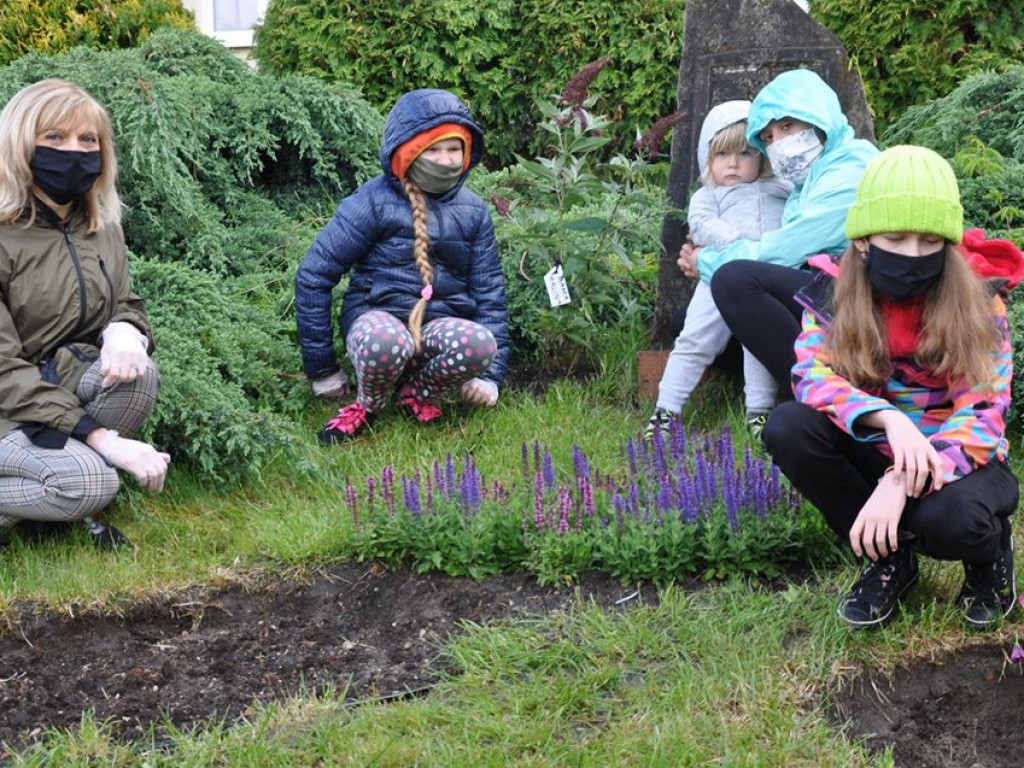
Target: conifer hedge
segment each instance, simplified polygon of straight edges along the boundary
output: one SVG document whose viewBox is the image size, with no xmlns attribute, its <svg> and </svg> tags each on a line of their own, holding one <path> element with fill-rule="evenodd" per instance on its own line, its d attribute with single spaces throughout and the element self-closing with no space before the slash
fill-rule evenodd
<svg viewBox="0 0 1024 768">
<path fill-rule="evenodd" d="M 193 17 L 184 10 L 180 0 L 4 0 L 0 5 L 0 65 L 6 64 L 30 52 L 54 54 L 64 53 L 77 46 L 86 46 L 96 49 L 131 48 L 145 40 L 156 29 L 167 27 L 182 29 L 194 29 Z"/>
<path fill-rule="evenodd" d="M 303 77 L 279 77 L 256 73 L 215 41 L 193 32 L 160 29 L 134 50 L 100 52 L 80 47 L 62 56 L 29 55 L 0 70 L 0 105 L 28 83 L 52 76 L 79 82 L 112 113 L 120 169 L 120 186 L 127 208 L 123 223 L 132 260 L 133 280 L 153 320 L 163 387 L 156 411 L 146 424 L 147 437 L 205 478 L 235 479 L 257 470 L 266 457 L 286 445 L 289 433 L 282 420 L 309 405 L 308 384 L 302 379 L 291 308 L 294 272 L 306 248 L 340 199 L 377 172 L 382 117 L 355 93 Z"/>
<path fill-rule="evenodd" d="M 1020 35 L 1024 24 L 1024 3 L 1001 0 L 816 0 L 810 4 L 812 15 L 840 38 L 864 83 L 867 96 L 879 128 L 892 124 L 907 108 L 947 94 L 968 75 L 986 70 L 1003 69 L 1016 63 L 1024 63 L 1024 38 Z"/>
<path fill-rule="evenodd" d="M 565 0 L 556 4 L 539 0 L 446 0 L 430 3 L 387 2 L 339 3 L 328 0 L 271 0 L 263 26 L 258 31 L 254 54 L 264 72 L 300 73 L 351 84 L 384 112 L 406 90 L 422 87 L 448 88 L 467 101 L 487 134 L 489 164 L 509 164 L 515 153 L 531 157 L 543 147 L 547 137 L 535 135 L 536 99 L 558 94 L 576 70 L 591 61 L 609 55 L 613 62 L 600 74 L 596 88 L 616 96 L 617 106 L 604 109 L 616 124 L 616 141 L 608 149 L 621 151 L 636 138 L 634 131 L 675 110 L 685 0 Z"/>
</svg>

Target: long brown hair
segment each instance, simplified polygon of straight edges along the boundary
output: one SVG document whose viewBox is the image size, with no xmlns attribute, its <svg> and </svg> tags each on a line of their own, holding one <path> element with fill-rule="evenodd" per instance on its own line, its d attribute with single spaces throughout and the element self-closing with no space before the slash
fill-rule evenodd
<svg viewBox="0 0 1024 768">
<path fill-rule="evenodd" d="M 426 200 L 421 190 L 408 179 L 403 179 L 403 185 L 412 207 L 414 238 L 413 255 L 420 272 L 424 287 L 431 285 L 433 277 L 433 269 L 428 256 L 428 248 L 429 242 Z M 421 330 L 428 300 L 422 296 L 409 314 L 408 325 L 418 352 L 420 350 Z"/>
<path fill-rule="evenodd" d="M 987 293 L 983 283 L 966 262 L 956 246 L 947 243 L 945 264 L 941 277 L 925 295 L 921 329 L 914 358 L 919 365 L 948 380 L 972 386 L 993 384 L 992 354 L 998 348 L 999 334 L 993 319 L 992 299 Z M 833 368 L 857 387 L 867 389 L 880 388 L 890 376 L 892 368 L 887 332 L 879 306 L 879 296 L 870 283 L 863 253 L 852 245 L 844 254 L 835 288 L 835 314 L 828 331 L 828 345 Z"/>
</svg>

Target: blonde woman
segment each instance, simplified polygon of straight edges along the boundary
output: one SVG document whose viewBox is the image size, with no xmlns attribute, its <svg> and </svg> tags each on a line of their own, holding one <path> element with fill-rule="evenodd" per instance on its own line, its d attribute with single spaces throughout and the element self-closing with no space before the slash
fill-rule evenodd
<svg viewBox="0 0 1024 768">
<path fill-rule="evenodd" d="M 492 407 L 498 399 L 508 355 L 508 323 L 503 276 L 489 210 L 480 198 L 463 186 L 467 175 L 483 156 L 483 137 L 463 103 L 444 90 L 424 89 L 403 94 L 387 116 L 380 156 L 383 172 L 342 201 L 335 214 L 305 255 L 296 277 L 297 324 L 304 369 L 317 396 L 339 400 L 349 391 L 334 350 L 332 290 L 347 272 L 350 277 L 340 314 L 340 326 L 357 381 L 357 396 L 319 432 L 320 441 L 328 444 L 355 438 L 392 397 L 421 425 L 441 419 L 440 401 L 446 393 L 456 392 L 469 403 Z"/>
<path fill-rule="evenodd" d="M 131 473 L 146 490 L 159 491 L 163 486 L 170 456 L 134 438 L 154 405 L 159 377 L 148 354 L 153 339 L 141 299 L 132 291 L 115 184 L 117 170 L 110 119 L 105 110 L 78 85 L 58 80 L 45 80 L 23 88 L 0 112 L 0 492 L 0 527 L 10 527 L 24 520 L 56 522 L 86 521 L 97 544 L 106 549 L 126 543 L 118 530 L 93 518 L 112 501 L 119 487 L 118 469 Z"/>
<path fill-rule="evenodd" d="M 890 619 L 900 599 L 918 579 L 917 553 L 964 563 L 965 577 L 957 601 L 968 626 L 982 628 L 995 624 L 1013 609 L 1016 597 L 1010 517 L 1018 502 L 1018 482 L 1007 465 L 1006 413 L 1009 406 L 1012 350 L 1001 290 L 1016 284 L 1024 273 L 1020 250 L 1006 241 L 986 241 L 977 229 L 964 236 L 958 185 L 950 165 L 932 150 L 902 145 L 885 151 L 867 166 L 845 225 L 852 246 L 840 257 L 814 257 L 810 263 L 821 271 L 797 297 L 804 309 L 792 378 L 795 400 L 778 406 L 769 417 L 763 437 L 773 458 L 790 480 L 823 514 L 830 527 L 868 561 L 853 589 L 838 605 L 839 616 L 853 627 L 879 626 Z"/>
</svg>

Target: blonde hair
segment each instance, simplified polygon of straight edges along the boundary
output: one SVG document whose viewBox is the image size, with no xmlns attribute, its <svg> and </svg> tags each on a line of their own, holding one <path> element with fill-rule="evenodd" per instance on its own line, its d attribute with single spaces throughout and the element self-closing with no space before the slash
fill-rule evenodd
<svg viewBox="0 0 1024 768">
<path fill-rule="evenodd" d="M 993 319 L 993 302 L 999 300 L 989 296 L 983 283 L 967 263 L 957 247 L 947 243 L 944 270 L 937 283 L 925 293 L 921 330 L 913 358 L 918 364 L 951 382 L 975 386 L 993 386 L 992 354 L 998 349 L 999 333 Z M 880 311 L 878 294 L 871 286 L 863 253 L 852 246 L 843 255 L 835 288 L 835 314 L 828 331 L 828 344 L 833 369 L 860 389 L 876 389 L 882 387 L 892 371 L 888 334 Z"/>
<path fill-rule="evenodd" d="M 750 145 L 746 138 L 747 120 L 741 120 L 717 131 L 709 143 L 708 163 L 700 177 L 700 183 L 706 186 L 714 185 L 710 170 L 711 160 L 719 153 L 734 154 L 750 149 L 759 155 L 759 168 L 758 179 L 763 179 L 772 175 L 771 165 L 766 155 Z"/>
<path fill-rule="evenodd" d="M 25 87 L 11 98 L 0 114 L 0 222 L 13 224 L 21 218 L 27 207 L 29 211 L 26 227 L 35 222 L 36 206 L 32 192 L 33 176 L 30 165 L 39 135 L 53 129 L 71 129 L 89 120 L 95 124 L 99 141 L 101 157 L 101 172 L 92 188 L 83 196 L 89 221 L 89 233 L 100 231 L 106 222 L 119 224 L 121 215 L 121 204 L 116 188 L 117 168 L 110 117 L 104 108 L 77 84 L 56 79 L 46 79 Z"/>
<path fill-rule="evenodd" d="M 422 192 L 416 185 L 406 178 L 402 181 L 412 209 L 414 237 L 413 256 L 419 269 L 424 287 L 430 286 L 433 278 L 433 269 L 428 256 L 429 241 L 426 200 Z M 416 350 L 420 351 L 421 330 L 428 299 L 422 296 L 409 314 L 408 327 L 416 345 Z"/>
</svg>

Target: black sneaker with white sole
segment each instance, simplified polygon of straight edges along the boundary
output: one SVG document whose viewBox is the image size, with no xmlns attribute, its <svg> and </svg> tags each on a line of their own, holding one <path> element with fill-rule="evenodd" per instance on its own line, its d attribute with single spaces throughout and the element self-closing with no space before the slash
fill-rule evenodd
<svg viewBox="0 0 1024 768">
<path fill-rule="evenodd" d="M 1017 596 L 1014 568 L 1014 550 L 1010 518 L 1001 518 L 1002 530 L 998 555 L 994 561 L 978 564 L 964 563 L 965 579 L 957 600 L 964 613 L 964 620 L 970 628 L 986 628 L 996 624 L 1011 613 L 1016 606 Z"/>
<path fill-rule="evenodd" d="M 919 576 L 917 557 L 912 546 L 905 544 L 888 556 L 869 563 L 862 571 L 859 579 L 849 594 L 839 602 L 837 614 L 852 627 L 863 628 L 882 626 L 890 620 L 899 601 L 916 582 Z"/>
<path fill-rule="evenodd" d="M 91 518 L 85 518 L 83 521 L 87 527 L 93 542 L 99 549 L 106 551 L 114 551 L 123 548 L 131 548 L 131 542 L 115 526 L 104 523 Z"/>
</svg>

